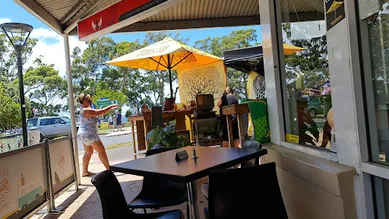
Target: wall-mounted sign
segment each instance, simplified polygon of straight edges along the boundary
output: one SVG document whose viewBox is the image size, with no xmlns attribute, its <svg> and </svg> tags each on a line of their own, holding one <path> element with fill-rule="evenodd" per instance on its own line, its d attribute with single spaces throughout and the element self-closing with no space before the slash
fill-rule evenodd
<svg viewBox="0 0 389 219">
<path fill-rule="evenodd" d="M 177 0 L 122 0 L 117 3 L 78 22 L 78 33 L 79 39 L 87 41 L 95 38 L 104 34 L 110 33 L 131 24 L 139 21 L 148 17 L 149 16 L 183 1 Z M 143 17 L 137 16 L 143 13 Z M 153 8 L 153 11 L 149 10 Z M 145 14 L 147 10 L 148 14 Z M 134 18 L 132 20 L 129 18 Z"/>
<path fill-rule="evenodd" d="M 327 31 L 329 30 L 342 20 L 345 18 L 344 0 L 327 0 L 325 1 L 326 11 L 326 15 Z"/>
</svg>

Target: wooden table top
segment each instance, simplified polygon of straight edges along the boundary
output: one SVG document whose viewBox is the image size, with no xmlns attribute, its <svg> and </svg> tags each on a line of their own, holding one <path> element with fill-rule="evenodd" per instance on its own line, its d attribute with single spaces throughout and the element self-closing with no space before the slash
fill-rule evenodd
<svg viewBox="0 0 389 219">
<path fill-rule="evenodd" d="M 195 109 L 187 109 L 189 110 L 175 111 L 172 110 L 168 111 L 164 111 L 162 112 L 163 116 L 164 119 L 169 118 L 171 118 L 177 116 L 183 116 L 193 114 L 194 110 Z M 137 115 L 132 115 L 128 117 L 129 121 L 147 120 L 151 120 L 151 111 L 150 113 L 146 113 Z"/>
<path fill-rule="evenodd" d="M 244 148 L 240 149 L 236 148 L 209 147 L 195 146 L 198 158 L 196 160 L 191 158 L 193 154 L 193 146 L 188 146 L 186 147 L 177 149 L 146 157 L 117 164 L 111 166 L 110 169 L 115 172 L 120 172 L 134 175 L 159 177 L 173 180 L 189 182 L 199 179 L 208 175 L 209 171 L 213 169 L 227 168 L 263 155 L 267 154 L 267 149 L 258 149 Z M 176 162 L 175 158 L 176 152 L 185 150 L 187 151 L 189 158 L 180 162 Z"/>
</svg>

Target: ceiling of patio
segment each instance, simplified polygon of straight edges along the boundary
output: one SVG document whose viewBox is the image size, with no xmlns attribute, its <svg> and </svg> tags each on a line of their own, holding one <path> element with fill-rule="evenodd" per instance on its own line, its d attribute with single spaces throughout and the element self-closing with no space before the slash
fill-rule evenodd
<svg viewBox="0 0 389 219">
<path fill-rule="evenodd" d="M 256 25 L 260 24 L 259 13 L 259 5 L 258 0 L 188 0 L 184 2 L 156 14 L 141 21 L 120 29 L 114 32 L 131 32 L 182 29 L 231 26 Z M 77 34 L 77 21 L 89 16 L 111 5 L 116 3 L 121 0 L 13 0 L 17 3 L 47 24 L 59 33 L 68 32 L 73 35 Z M 303 21 L 324 19 L 323 0 L 282 0 L 282 13 L 288 16 L 288 21 Z"/>
</svg>

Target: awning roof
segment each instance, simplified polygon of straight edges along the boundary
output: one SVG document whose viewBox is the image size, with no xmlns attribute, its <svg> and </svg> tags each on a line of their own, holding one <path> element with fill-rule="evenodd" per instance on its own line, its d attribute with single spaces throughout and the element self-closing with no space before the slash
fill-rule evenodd
<svg viewBox="0 0 389 219">
<path fill-rule="evenodd" d="M 250 71 L 254 71 L 262 75 L 264 74 L 263 71 L 263 55 L 262 46 L 253 46 L 255 47 L 250 47 L 239 49 L 230 50 L 224 51 L 224 62 L 226 66 L 233 68 L 240 71 L 249 73 Z"/>
<path fill-rule="evenodd" d="M 159 12 L 139 22 L 135 23 L 114 32 L 126 32 L 149 31 L 212 27 L 255 25 L 260 25 L 258 0 L 188 0 L 170 8 Z M 111 5 L 116 3 L 121 0 L 13 0 L 18 4 L 37 17 L 52 28 L 59 33 L 69 33 L 75 35 L 77 32 L 77 21 L 89 16 Z M 288 0 L 289 4 L 283 4 L 282 12 L 289 15 L 289 21 L 303 21 L 324 19 L 323 8 L 323 1 L 301 0 Z"/>
</svg>

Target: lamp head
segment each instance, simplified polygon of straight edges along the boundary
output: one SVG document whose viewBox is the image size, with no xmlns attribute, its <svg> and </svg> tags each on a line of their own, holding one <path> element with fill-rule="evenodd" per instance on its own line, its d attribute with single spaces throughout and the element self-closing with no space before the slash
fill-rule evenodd
<svg viewBox="0 0 389 219">
<path fill-rule="evenodd" d="M 0 30 L 2 30 L 10 41 L 13 46 L 16 50 L 24 48 L 23 47 L 27 41 L 31 32 L 32 32 L 33 28 L 32 26 L 27 24 L 21 23 L 2 23 L 4 24 L 0 24 Z"/>
</svg>

